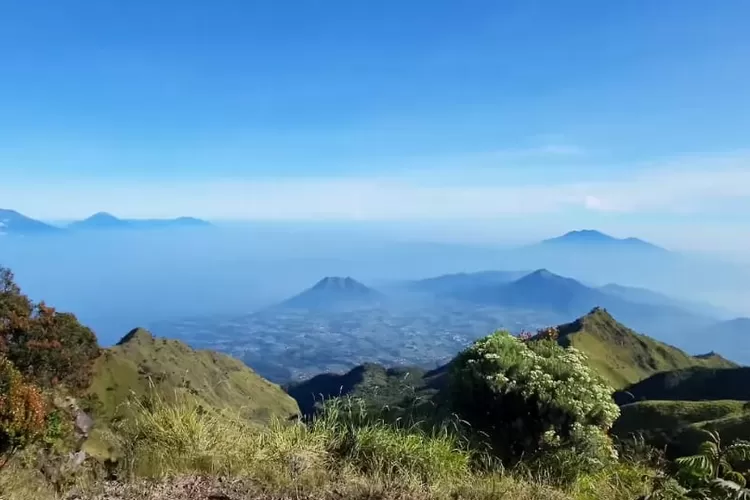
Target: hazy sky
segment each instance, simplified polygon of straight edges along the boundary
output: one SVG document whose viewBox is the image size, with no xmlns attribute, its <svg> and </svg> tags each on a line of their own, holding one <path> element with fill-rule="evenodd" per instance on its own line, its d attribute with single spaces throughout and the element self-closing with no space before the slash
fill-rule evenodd
<svg viewBox="0 0 750 500">
<path fill-rule="evenodd" d="M 5 1 L 0 8 L 0 206 L 45 219 L 82 217 L 103 209 L 128 218 L 191 215 L 214 219 L 436 221 L 460 229 L 467 221 L 481 230 L 530 233 L 589 227 L 646 237 L 674 246 L 744 252 L 750 247 L 750 6 L 746 0 L 578 1 L 301 0 L 233 1 L 166 0 L 156 1 Z"/>
</svg>

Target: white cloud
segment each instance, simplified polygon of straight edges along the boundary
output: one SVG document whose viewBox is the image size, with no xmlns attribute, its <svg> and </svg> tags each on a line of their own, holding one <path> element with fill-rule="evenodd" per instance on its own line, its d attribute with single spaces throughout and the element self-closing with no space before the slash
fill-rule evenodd
<svg viewBox="0 0 750 500">
<path fill-rule="evenodd" d="M 750 157 L 737 157 L 733 159 L 708 160 L 703 163 L 688 165 L 678 168 L 673 166 L 647 171 L 616 182 L 610 182 L 578 186 L 585 191 L 585 206 L 592 210 L 627 213 L 644 212 L 690 213 L 721 210 L 723 204 L 739 200 L 750 202 Z"/>
<path fill-rule="evenodd" d="M 193 215 L 209 218 L 287 220 L 291 219 L 400 220 L 441 220 L 484 219 L 564 212 L 572 208 L 614 213 L 690 213 L 720 210 L 723 203 L 744 202 L 750 212 L 750 154 L 713 156 L 693 156 L 654 164 L 612 169 L 619 173 L 617 179 L 594 182 L 582 177 L 544 183 L 544 179 L 535 182 L 505 181 L 502 177 L 473 179 L 471 169 L 457 169 L 452 176 L 431 176 L 426 169 L 411 175 L 371 176 L 319 178 L 183 180 L 175 183 L 135 182 L 64 182 L 28 185 L 0 185 L 0 206 L 17 209 L 31 216 L 56 219 L 82 217 L 103 209 L 124 217 L 159 217 Z"/>
</svg>

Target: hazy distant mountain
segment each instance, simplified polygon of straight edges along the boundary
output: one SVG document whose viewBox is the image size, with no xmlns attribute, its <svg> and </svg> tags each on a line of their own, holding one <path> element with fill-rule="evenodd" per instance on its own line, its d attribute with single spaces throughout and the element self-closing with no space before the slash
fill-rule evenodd
<svg viewBox="0 0 750 500">
<path fill-rule="evenodd" d="M 0 235 L 9 234 L 14 235 L 37 234 L 51 234 L 60 232 L 59 228 L 25 216 L 16 211 L 7 209 L 0 209 Z"/>
<path fill-rule="evenodd" d="M 276 308 L 330 311 L 356 309 L 364 307 L 371 307 L 379 305 L 385 297 L 379 292 L 366 286 L 350 277 L 326 277 L 307 290 L 279 304 Z"/>
<path fill-rule="evenodd" d="M 624 286 L 612 283 L 597 288 L 604 293 L 622 298 L 631 302 L 659 306 L 677 307 L 694 313 L 718 318 L 731 317 L 731 313 L 718 307 L 705 303 L 674 298 L 667 295 L 644 288 Z"/>
<path fill-rule="evenodd" d="M 639 300 L 630 300 L 640 296 L 626 287 L 631 296 L 627 297 L 621 288 L 608 287 L 596 288 L 587 286 L 574 279 L 557 275 L 545 269 L 540 269 L 515 280 L 503 283 L 498 277 L 497 282 L 477 280 L 458 280 L 462 286 L 440 289 L 441 296 L 478 305 L 491 306 L 507 309 L 524 310 L 536 313 L 554 313 L 560 318 L 579 316 L 596 307 L 604 307 L 636 329 L 678 345 L 693 352 L 705 352 L 692 335 L 685 335 L 685 331 L 703 327 L 715 321 L 715 317 L 702 314 L 689 308 L 685 309 L 669 303 L 650 303 L 642 297 L 653 298 L 645 290 Z M 607 292 L 614 289 L 616 293 Z"/>
<path fill-rule="evenodd" d="M 118 218 L 106 212 L 99 212 L 86 219 L 69 224 L 69 229 L 121 229 L 130 227 L 130 224 L 126 221 Z"/>
<path fill-rule="evenodd" d="M 579 246 L 603 248 L 629 250 L 657 252 L 668 252 L 663 248 L 652 244 L 640 239 L 631 237 L 622 239 L 616 238 L 595 230 L 586 229 L 584 230 L 571 231 L 561 236 L 545 240 L 537 244 L 537 246 L 548 247 L 573 246 Z"/>
<path fill-rule="evenodd" d="M 449 274 L 410 282 L 405 286 L 410 291 L 434 294 L 440 296 L 452 296 L 484 287 L 490 287 L 507 284 L 528 274 L 528 271 L 480 271 L 482 272 Z"/>
<path fill-rule="evenodd" d="M 724 354 L 732 360 L 750 366 L 750 318 L 736 318 L 731 320 L 712 323 L 686 332 L 686 335 L 695 340 L 701 350 L 708 351 L 715 351 Z"/>
<path fill-rule="evenodd" d="M 456 299 L 478 304 L 492 305 L 509 308 L 517 308 L 555 312 L 567 316 L 581 314 L 613 298 L 595 289 L 588 287 L 573 279 L 557 275 L 545 269 L 540 269 L 513 280 L 477 280 L 464 282 L 463 286 L 444 291 L 446 295 Z"/>
<path fill-rule="evenodd" d="M 182 217 L 174 219 L 121 219 L 105 212 L 100 212 L 84 220 L 71 223 L 68 227 L 75 230 L 106 230 L 129 229 L 150 229 L 173 228 L 204 227 L 212 226 L 209 222 L 203 220 L 190 217 Z"/>
<path fill-rule="evenodd" d="M 581 313 L 580 309 L 588 309 L 594 306 L 607 302 L 609 298 L 604 294 L 586 286 L 573 279 L 560 276 L 552 273 L 545 269 L 540 269 L 504 286 L 498 291 L 497 300 L 505 306 L 522 307 L 534 309 L 545 309 L 563 313 Z"/>
<path fill-rule="evenodd" d="M 744 343 L 750 345 L 750 318 L 745 318 L 743 317 L 717 323 L 711 326 L 710 327 L 710 331 L 719 336 L 735 336 Z"/>
</svg>

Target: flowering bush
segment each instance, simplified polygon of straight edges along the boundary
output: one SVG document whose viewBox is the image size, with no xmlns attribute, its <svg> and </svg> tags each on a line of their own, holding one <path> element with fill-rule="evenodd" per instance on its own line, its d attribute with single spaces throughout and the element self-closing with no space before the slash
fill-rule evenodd
<svg viewBox="0 0 750 500">
<path fill-rule="evenodd" d="M 44 398 L 38 387 L 23 382 L 21 375 L 11 362 L 4 358 L 0 357 L 0 466 L 5 462 L 1 457 L 6 457 L 18 449 L 43 436 L 46 429 L 46 406 Z"/>
<path fill-rule="evenodd" d="M 451 381 L 451 400 L 454 411 L 477 431 L 487 435 L 494 452 L 502 458 L 512 459 L 546 450 L 565 448 L 584 450 L 598 461 L 615 453 L 606 433 L 619 415 L 619 409 L 612 399 L 612 390 L 587 365 L 585 355 L 573 348 L 563 348 L 551 339 L 523 341 L 505 332 L 497 332 L 478 341 L 459 355 L 453 365 Z"/>
</svg>

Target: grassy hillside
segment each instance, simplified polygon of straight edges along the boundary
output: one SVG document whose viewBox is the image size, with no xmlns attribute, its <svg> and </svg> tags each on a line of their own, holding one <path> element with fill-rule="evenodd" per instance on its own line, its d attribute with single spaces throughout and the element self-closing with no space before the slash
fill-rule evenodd
<svg viewBox="0 0 750 500">
<path fill-rule="evenodd" d="M 95 363 L 93 380 L 88 392 L 99 401 L 95 412 L 101 428 L 108 423 L 128 416 L 129 410 L 127 403 L 133 396 L 138 397 L 155 394 L 168 401 L 186 397 L 207 409 L 227 409 L 238 413 L 253 422 L 268 422 L 272 417 L 287 418 L 298 413 L 297 404 L 280 387 L 265 380 L 239 361 L 226 355 L 210 351 L 194 350 L 179 341 L 155 338 L 147 330 L 137 329 L 131 332 L 115 346 L 106 350 Z"/>
<path fill-rule="evenodd" d="M 726 368 L 717 369 L 702 367 L 694 367 L 680 370 L 658 373 L 644 380 L 626 388 L 624 392 L 618 395 L 618 400 L 623 403 L 645 400 L 686 400 L 690 401 L 711 400 L 735 400 L 750 401 L 750 367 Z"/>
<path fill-rule="evenodd" d="M 659 372 L 695 367 L 718 368 L 736 367 L 735 364 L 717 355 L 696 357 L 692 356 L 677 348 L 637 333 L 618 322 L 604 309 L 597 308 L 575 321 L 558 327 L 558 340 L 562 345 L 575 347 L 585 353 L 594 369 L 616 389 L 621 389 Z"/>
<path fill-rule="evenodd" d="M 743 401 L 720 400 L 716 401 L 644 401 L 621 406 L 621 416 L 615 423 L 612 432 L 623 439 L 635 435 L 641 435 L 650 444 L 659 448 L 666 448 L 670 455 L 685 455 L 695 453 L 699 444 L 706 439 L 704 430 L 718 431 L 725 442 L 731 442 L 737 439 L 746 439 L 750 433 L 750 405 Z"/>
</svg>

